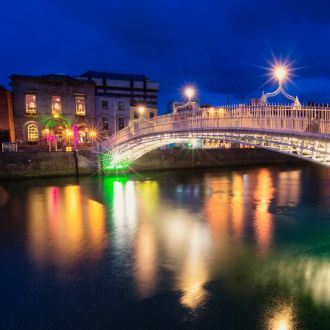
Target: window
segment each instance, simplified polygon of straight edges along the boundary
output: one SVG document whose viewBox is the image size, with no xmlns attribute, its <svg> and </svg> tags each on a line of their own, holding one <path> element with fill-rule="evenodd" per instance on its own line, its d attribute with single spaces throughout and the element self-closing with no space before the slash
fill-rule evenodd
<svg viewBox="0 0 330 330">
<path fill-rule="evenodd" d="M 29 124 L 27 128 L 28 142 L 34 142 L 38 141 L 39 137 L 38 128 L 36 124 Z"/>
<path fill-rule="evenodd" d="M 102 110 L 108 110 L 108 101 L 106 100 L 102 100 L 101 104 L 102 108 Z"/>
<path fill-rule="evenodd" d="M 28 114 L 35 114 L 37 113 L 36 104 L 36 96 L 34 95 L 27 95 L 25 96 L 26 112 Z"/>
<path fill-rule="evenodd" d="M 154 112 L 150 112 L 150 116 L 149 114 L 150 118 L 150 119 L 154 118 Z"/>
<path fill-rule="evenodd" d="M 53 115 L 57 114 L 61 114 L 62 113 L 62 109 L 61 96 L 52 96 L 51 99 L 51 105 L 52 113 Z"/>
<path fill-rule="evenodd" d="M 125 125 L 124 122 L 124 118 L 118 118 L 118 130 L 119 130 L 123 129 Z"/>
<path fill-rule="evenodd" d="M 108 122 L 108 118 L 106 117 L 102 117 L 102 126 L 104 130 L 108 130 L 109 126 Z"/>
<path fill-rule="evenodd" d="M 118 110 L 124 110 L 125 109 L 124 104 L 124 102 L 118 102 Z"/>
<path fill-rule="evenodd" d="M 134 119 L 138 119 L 139 117 L 138 113 L 135 109 L 134 114 Z"/>
<path fill-rule="evenodd" d="M 85 116 L 85 97 L 83 96 L 77 96 L 75 97 L 76 111 L 76 115 L 83 116 Z"/>
</svg>

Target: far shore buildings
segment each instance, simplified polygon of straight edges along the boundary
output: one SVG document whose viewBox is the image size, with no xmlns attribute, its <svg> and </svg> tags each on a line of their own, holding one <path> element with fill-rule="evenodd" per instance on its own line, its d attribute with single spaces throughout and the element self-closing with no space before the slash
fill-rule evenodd
<svg viewBox="0 0 330 330">
<path fill-rule="evenodd" d="M 95 138 L 99 141 L 108 137 L 129 125 L 129 121 L 138 119 L 149 120 L 158 115 L 158 101 L 159 83 L 151 80 L 144 75 L 114 73 L 93 71 L 88 71 L 80 76 L 75 77 L 59 74 L 49 74 L 36 76 L 32 75 L 13 74 L 10 76 L 12 91 L 0 87 L 0 142 L 17 142 L 21 145 L 41 145 L 48 146 L 55 141 L 57 150 L 61 150 L 65 147 L 71 146 L 88 146 Z"/>
<path fill-rule="evenodd" d="M 86 81 L 73 78 L 69 76 L 61 75 L 44 75 L 40 76 L 18 75 L 14 74 L 10 76 L 13 93 L 13 102 L 16 139 L 21 142 L 30 144 L 44 142 L 51 138 L 61 145 L 73 145 L 73 138 L 78 145 L 90 142 L 90 132 L 96 124 L 95 99 L 95 83 L 92 81 Z"/>
<path fill-rule="evenodd" d="M 159 83 L 151 80 L 144 75 L 127 74 L 93 71 L 88 71 L 78 78 L 95 82 L 96 86 L 96 91 L 95 95 L 96 101 L 96 113 L 98 130 L 102 132 L 104 137 L 109 136 L 129 125 L 129 120 L 141 118 L 148 119 L 158 115 L 158 101 Z M 138 111 L 143 107 L 144 111 Z"/>
<path fill-rule="evenodd" d="M 2 141 L 3 142 L 15 142 L 14 116 L 13 116 L 12 93 L 4 87 L 0 86 L 0 145 Z"/>
</svg>

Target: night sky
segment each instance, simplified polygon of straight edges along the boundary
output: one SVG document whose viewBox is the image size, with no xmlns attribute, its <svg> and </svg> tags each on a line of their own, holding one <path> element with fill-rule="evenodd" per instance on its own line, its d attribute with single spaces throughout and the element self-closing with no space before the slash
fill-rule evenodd
<svg viewBox="0 0 330 330">
<path fill-rule="evenodd" d="M 260 95 L 262 90 L 269 91 L 275 89 L 275 83 L 270 81 L 267 69 L 275 59 L 292 63 L 292 81 L 285 86 L 291 94 L 298 95 L 302 101 L 330 102 L 330 2 L 323 0 L 299 0 L 258 1 L 236 0 L 229 1 L 213 0 L 92 0 L 15 0 L 1 3 L 0 16 L 1 37 L 0 68 L 0 84 L 8 85 L 8 75 L 15 73 L 35 75 L 53 73 L 77 75 L 89 70 L 144 74 L 161 83 L 160 108 L 163 113 L 169 101 L 180 99 L 182 86 L 189 83 L 197 85 L 201 104 L 218 105 L 229 102 L 238 102 Z"/>
</svg>

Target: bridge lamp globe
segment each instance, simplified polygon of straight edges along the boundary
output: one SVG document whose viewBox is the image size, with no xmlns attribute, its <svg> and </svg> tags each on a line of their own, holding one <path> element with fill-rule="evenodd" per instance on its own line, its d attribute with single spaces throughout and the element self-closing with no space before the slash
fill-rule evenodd
<svg viewBox="0 0 330 330">
<path fill-rule="evenodd" d="M 185 96 L 189 99 L 190 102 L 191 100 L 195 95 L 195 89 L 192 87 L 186 87 L 184 91 Z"/>
<path fill-rule="evenodd" d="M 141 116 L 142 116 L 145 111 L 145 108 L 143 106 L 139 106 L 141 107 L 138 107 L 138 110 Z"/>
<path fill-rule="evenodd" d="M 274 77 L 281 83 L 286 79 L 288 74 L 287 71 L 288 71 L 286 67 L 285 66 L 279 65 L 280 66 L 276 66 L 273 71 Z"/>
</svg>

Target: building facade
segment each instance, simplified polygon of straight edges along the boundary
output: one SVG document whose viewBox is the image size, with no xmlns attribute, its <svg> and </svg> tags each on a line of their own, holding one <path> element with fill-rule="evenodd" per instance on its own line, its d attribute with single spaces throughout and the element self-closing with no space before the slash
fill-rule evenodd
<svg viewBox="0 0 330 330">
<path fill-rule="evenodd" d="M 91 134 L 96 124 L 95 99 L 95 83 L 91 81 L 80 80 L 69 76 L 61 75 L 46 75 L 40 76 L 12 75 L 10 76 L 13 93 L 13 102 L 16 138 L 22 143 L 35 144 L 45 143 L 55 141 L 58 147 L 65 146 L 82 146 L 91 142 Z"/>
<path fill-rule="evenodd" d="M 157 116 L 158 114 L 158 108 L 156 107 L 135 106 L 130 106 L 130 121 L 138 119 L 145 120 L 150 120 Z"/>
<path fill-rule="evenodd" d="M 12 93 L 5 88 L 0 86 L 0 143 L 3 142 L 15 142 L 15 134 L 14 121 L 13 112 L 12 97 Z"/>
<path fill-rule="evenodd" d="M 143 106 L 149 108 L 157 109 L 158 105 L 158 101 L 159 83 L 149 80 L 145 75 L 121 74 L 105 72 L 89 71 L 81 75 L 80 79 L 84 79 L 95 82 L 96 86 L 96 111 L 98 131 L 105 137 L 109 136 L 122 129 L 127 126 L 131 117 L 132 112 L 134 117 L 134 111 L 131 107 Z M 157 110 L 153 112 L 157 115 Z"/>
</svg>

